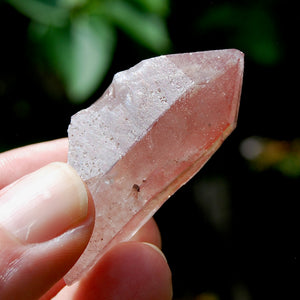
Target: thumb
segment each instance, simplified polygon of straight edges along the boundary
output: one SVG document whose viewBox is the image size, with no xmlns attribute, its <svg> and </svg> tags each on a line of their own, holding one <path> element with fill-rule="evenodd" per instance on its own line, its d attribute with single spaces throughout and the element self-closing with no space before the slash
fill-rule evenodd
<svg viewBox="0 0 300 300">
<path fill-rule="evenodd" d="M 24 177 L 0 191 L 0 299 L 34 299 L 40 297 L 68 271 L 80 256 L 87 244 L 93 229 L 94 219 L 94 210 L 92 198 L 77 173 L 68 165 L 64 163 L 52 163 Z"/>
</svg>

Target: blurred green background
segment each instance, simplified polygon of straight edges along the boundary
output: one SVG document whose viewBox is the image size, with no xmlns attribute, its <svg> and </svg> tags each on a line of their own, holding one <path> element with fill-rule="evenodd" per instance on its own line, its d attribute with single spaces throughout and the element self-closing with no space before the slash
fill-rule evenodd
<svg viewBox="0 0 300 300">
<path fill-rule="evenodd" d="M 299 223 L 298 208 L 300 165 L 299 101 L 297 66 L 298 62 L 298 44 L 297 3 L 280 0 L 247 1 L 137 0 L 0 0 L 0 34 L 1 38 L 0 57 L 0 152 L 22 145 L 66 136 L 71 115 L 97 100 L 110 83 L 115 72 L 129 68 L 143 59 L 162 54 L 229 48 L 237 48 L 245 53 L 245 72 L 238 127 L 197 176 L 175 194 L 159 211 L 155 217 L 161 229 L 163 240 L 163 248 L 173 272 L 174 299 L 218 300 L 225 299 L 241 300 L 262 299 L 300 299 L 298 249 Z"/>
</svg>

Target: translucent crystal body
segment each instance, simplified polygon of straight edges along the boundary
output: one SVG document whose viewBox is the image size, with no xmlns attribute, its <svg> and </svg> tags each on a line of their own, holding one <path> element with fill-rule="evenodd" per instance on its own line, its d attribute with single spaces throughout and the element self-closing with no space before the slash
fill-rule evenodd
<svg viewBox="0 0 300 300">
<path fill-rule="evenodd" d="M 243 74 L 243 54 L 237 50 L 231 49 L 162 56 L 153 58 L 141 62 L 130 69 L 116 74 L 111 84 L 101 98 L 88 108 L 79 112 L 73 116 L 68 130 L 69 136 L 69 162 L 86 182 L 94 199 L 96 210 L 96 221 L 93 235 L 84 253 L 65 278 L 66 283 L 70 284 L 85 274 L 110 247 L 122 241 L 130 239 L 135 233 L 175 191 L 196 174 L 236 126 Z"/>
</svg>

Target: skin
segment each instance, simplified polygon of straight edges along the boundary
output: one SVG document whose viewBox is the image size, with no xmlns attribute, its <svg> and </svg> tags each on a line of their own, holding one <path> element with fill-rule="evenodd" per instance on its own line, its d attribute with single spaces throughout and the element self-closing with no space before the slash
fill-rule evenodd
<svg viewBox="0 0 300 300">
<path fill-rule="evenodd" d="M 0 225 L 0 299 L 53 299 L 103 299 L 136 299 L 163 300 L 172 298 L 172 292 L 171 273 L 166 260 L 160 250 L 161 242 L 159 230 L 154 220 L 150 220 L 129 242 L 118 244 L 106 253 L 88 275 L 78 282 L 71 286 L 65 286 L 63 279 L 64 274 L 71 268 L 84 250 L 92 233 L 94 218 L 94 208 L 92 198 L 88 191 L 88 210 L 87 217 L 78 224 L 58 237 L 45 242 L 37 243 L 21 243 Z M 68 145 L 66 139 L 57 140 L 23 147 L 0 154 L 0 196 L 0 201 L 5 187 L 13 183 L 23 176 L 32 172 L 54 161 L 66 162 Z"/>
</svg>

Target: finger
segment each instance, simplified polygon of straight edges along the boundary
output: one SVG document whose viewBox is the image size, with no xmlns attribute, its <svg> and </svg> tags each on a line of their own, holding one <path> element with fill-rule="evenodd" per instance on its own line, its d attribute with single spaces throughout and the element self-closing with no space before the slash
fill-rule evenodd
<svg viewBox="0 0 300 300">
<path fill-rule="evenodd" d="M 131 238 L 131 241 L 136 241 L 149 243 L 154 245 L 161 249 L 161 247 L 162 242 L 161 241 L 161 237 L 159 229 L 154 219 L 152 218 Z"/>
<path fill-rule="evenodd" d="M 161 251 L 155 246 L 150 244 L 137 242 L 129 242 L 119 244 L 106 253 L 91 272 L 80 282 L 70 287 L 65 288 L 54 298 L 55 300 L 66 299 L 71 299 L 75 300 L 82 299 L 116 299 L 129 300 L 133 299 L 146 300 L 158 299 L 165 300 L 172 299 L 172 290 L 171 273 L 166 260 Z"/>
<path fill-rule="evenodd" d="M 4 152 L 0 154 L 0 189 L 9 184 L 13 182 L 19 178 L 40 168 L 51 162 L 58 161 L 62 162 L 66 162 L 67 160 L 68 142 L 67 138 L 66 138 L 40 143 L 19 148 Z"/>
<path fill-rule="evenodd" d="M 161 248 L 161 238 L 159 229 L 154 219 L 152 218 L 131 238 L 131 242 L 132 241 L 144 242 L 152 244 L 158 247 L 159 248 Z M 39 300 L 44 300 L 51 299 L 62 289 L 66 286 L 65 285 L 64 282 L 60 282 L 54 286 L 45 295 Z M 71 299 L 71 295 L 70 294 L 73 290 L 75 294 L 77 289 L 77 284 L 76 284 L 71 287 L 67 287 L 64 289 L 68 290 L 68 297 L 64 296 L 65 298 L 63 299 Z"/>
<path fill-rule="evenodd" d="M 67 272 L 80 256 L 88 242 L 93 228 L 94 216 L 94 209 L 91 197 L 77 173 L 69 165 L 62 163 L 54 163 L 24 177 L 4 191 L 0 197 L 0 299 L 34 299 L 41 296 Z"/>
</svg>

